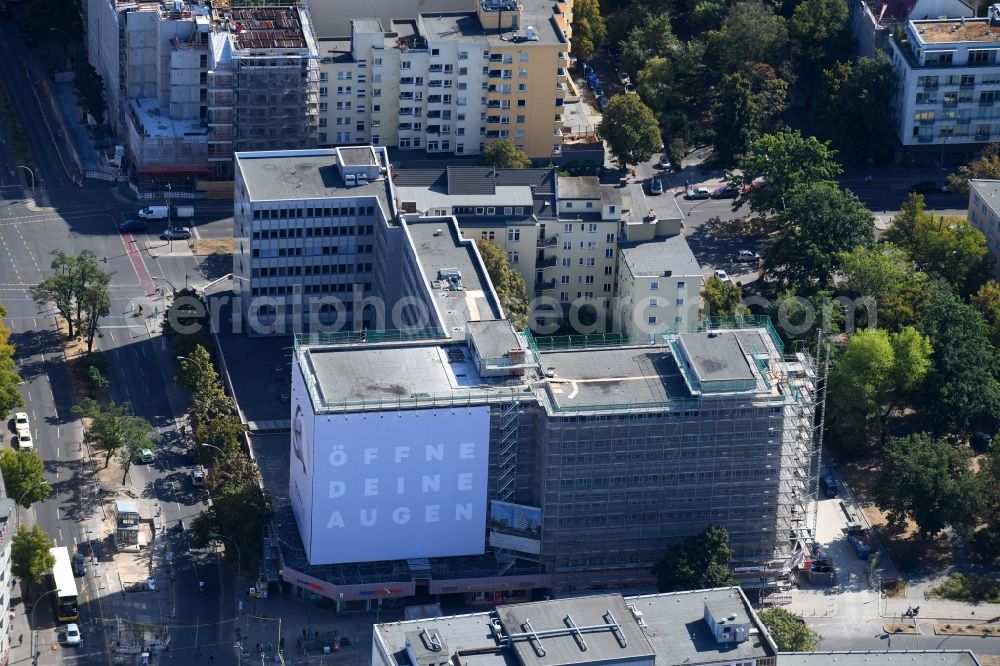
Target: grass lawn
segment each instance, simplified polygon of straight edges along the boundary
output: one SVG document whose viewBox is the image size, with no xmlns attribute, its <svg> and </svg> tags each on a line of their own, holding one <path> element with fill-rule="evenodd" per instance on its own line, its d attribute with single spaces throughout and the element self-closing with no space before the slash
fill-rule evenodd
<svg viewBox="0 0 1000 666">
<path fill-rule="evenodd" d="M 954 573 L 950 575 L 947 580 L 927 590 L 927 597 L 960 601 L 973 602 L 1000 603 L 1000 581 L 971 574 Z"/>
</svg>

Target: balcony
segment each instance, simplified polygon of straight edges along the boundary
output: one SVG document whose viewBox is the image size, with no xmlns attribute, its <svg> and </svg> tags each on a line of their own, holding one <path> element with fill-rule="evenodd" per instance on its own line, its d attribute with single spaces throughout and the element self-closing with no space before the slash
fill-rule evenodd
<svg viewBox="0 0 1000 666">
<path fill-rule="evenodd" d="M 933 137 L 929 135 L 920 135 L 922 136 L 918 136 L 918 141 L 921 143 L 929 143 L 933 141 Z"/>
<path fill-rule="evenodd" d="M 553 256 L 549 256 L 544 258 L 536 260 L 536 268 L 542 269 L 556 266 L 558 262 L 557 257 Z"/>
<path fill-rule="evenodd" d="M 988 134 L 976 134 L 974 138 L 977 141 L 990 141 L 991 139 L 991 134 L 987 133 Z"/>
<path fill-rule="evenodd" d="M 970 81 L 964 81 L 959 84 L 960 89 L 969 90 L 973 89 L 976 85 L 974 81 L 968 82 Z"/>
<path fill-rule="evenodd" d="M 553 279 L 545 281 L 536 281 L 534 285 L 534 289 L 536 294 L 537 295 L 544 291 L 554 289 L 557 283 L 556 279 Z"/>
<path fill-rule="evenodd" d="M 556 92 L 559 93 L 566 93 L 567 91 L 567 87 L 565 83 L 558 83 L 555 87 Z"/>
<path fill-rule="evenodd" d="M 560 52 L 559 55 L 559 59 L 560 61 L 569 62 L 570 60 L 570 54 L 565 52 Z"/>
<path fill-rule="evenodd" d="M 553 247 L 558 244 L 558 235 L 553 235 L 546 238 L 539 238 L 536 244 L 537 248 L 544 248 Z"/>
</svg>

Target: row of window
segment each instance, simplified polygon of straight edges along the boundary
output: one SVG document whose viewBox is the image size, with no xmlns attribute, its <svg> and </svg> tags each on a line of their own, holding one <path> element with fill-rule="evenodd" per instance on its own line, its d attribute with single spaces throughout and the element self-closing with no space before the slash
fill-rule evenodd
<svg viewBox="0 0 1000 666">
<path fill-rule="evenodd" d="M 253 220 L 266 220 L 308 218 L 375 216 L 375 206 L 350 206 L 334 207 L 311 207 L 291 209 L 254 209 L 253 214 Z"/>
<path fill-rule="evenodd" d="M 293 285 L 266 287 L 255 287 L 251 289 L 251 296 L 262 296 L 291 295 L 295 293 L 305 293 L 309 294 L 320 293 L 341 293 L 352 292 L 359 287 L 363 287 L 365 292 L 370 292 L 372 283 L 357 284 L 353 283 L 333 284 L 326 283 L 321 285 Z M 346 301 L 343 306 L 349 310 L 353 307 L 352 302 Z"/>
<path fill-rule="evenodd" d="M 293 266 L 259 267 L 253 269 L 252 276 L 261 278 L 272 277 L 287 277 L 317 275 L 336 275 L 360 273 L 371 273 L 373 264 L 367 262 L 355 264 L 301 264 Z"/>
<path fill-rule="evenodd" d="M 263 229 L 254 231 L 252 235 L 253 239 L 277 239 L 311 237 L 347 236 L 372 235 L 374 231 L 374 225 L 336 226 L 277 229 Z"/>
</svg>

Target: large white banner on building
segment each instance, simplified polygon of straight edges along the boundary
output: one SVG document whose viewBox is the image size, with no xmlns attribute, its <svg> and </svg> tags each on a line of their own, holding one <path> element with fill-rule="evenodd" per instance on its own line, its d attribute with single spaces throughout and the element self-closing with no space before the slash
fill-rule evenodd
<svg viewBox="0 0 1000 666">
<path fill-rule="evenodd" d="M 316 415 L 312 430 L 313 444 L 312 469 L 302 476 L 311 477 L 313 496 L 309 504 L 312 523 L 310 563 L 321 564 L 480 554 L 484 552 L 487 500 L 490 411 L 488 407 L 455 408 L 332 415 Z"/>
</svg>

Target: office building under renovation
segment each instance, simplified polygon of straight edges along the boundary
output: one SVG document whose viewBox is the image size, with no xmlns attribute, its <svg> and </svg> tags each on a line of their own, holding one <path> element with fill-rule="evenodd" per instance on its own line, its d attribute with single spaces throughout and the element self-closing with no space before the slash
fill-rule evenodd
<svg viewBox="0 0 1000 666">
<path fill-rule="evenodd" d="M 531 590 L 649 584 L 652 566 L 668 546 L 715 523 L 728 529 L 736 574 L 750 587 L 782 588 L 790 570 L 804 559 L 816 517 L 808 509 L 817 492 L 820 439 L 815 423 L 821 375 L 815 356 L 804 350 L 787 350 L 766 318 L 696 325 L 649 336 L 538 338 L 515 330 L 505 318 L 474 245 L 460 239 L 455 224 L 446 233 L 437 222 L 401 221 L 413 251 L 402 260 L 404 274 L 417 273 L 411 296 L 423 297 L 432 315 L 429 328 L 298 336 L 295 346 L 292 379 L 292 434 L 287 507 L 277 506 L 284 579 L 295 587 L 348 604 L 370 605 L 388 593 L 395 597 L 462 594 L 470 601 L 522 600 Z"/>
</svg>

